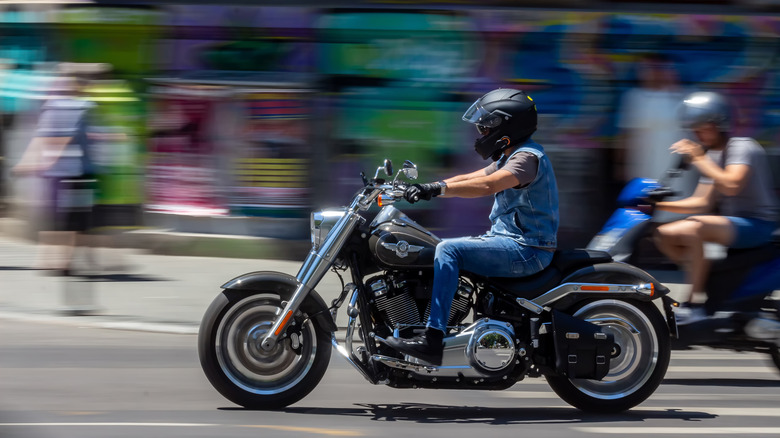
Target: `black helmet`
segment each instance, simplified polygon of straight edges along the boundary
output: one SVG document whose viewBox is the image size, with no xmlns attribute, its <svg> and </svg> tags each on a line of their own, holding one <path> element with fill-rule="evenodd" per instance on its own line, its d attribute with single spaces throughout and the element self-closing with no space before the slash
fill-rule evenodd
<svg viewBox="0 0 780 438">
<path fill-rule="evenodd" d="M 707 123 L 712 123 L 716 125 L 721 132 L 729 132 L 731 127 L 730 106 L 728 102 L 722 95 L 712 92 L 695 92 L 685 97 L 678 110 L 678 116 L 681 126 L 685 129 L 690 129 L 698 124 Z"/>
<path fill-rule="evenodd" d="M 471 106 L 463 115 L 463 120 L 475 125 L 482 136 L 475 141 L 475 150 L 485 159 L 491 157 L 494 161 L 498 159 L 503 151 L 510 146 L 524 141 L 537 130 L 537 111 L 533 100 L 521 90 L 505 88 L 500 88 L 487 93 L 476 101 Z"/>
</svg>

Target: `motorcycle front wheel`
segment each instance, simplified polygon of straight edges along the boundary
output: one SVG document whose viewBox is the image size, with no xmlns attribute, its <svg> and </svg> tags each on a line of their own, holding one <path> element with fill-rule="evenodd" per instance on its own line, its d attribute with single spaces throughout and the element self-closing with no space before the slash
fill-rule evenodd
<svg viewBox="0 0 780 438">
<path fill-rule="evenodd" d="M 279 340 L 271 350 L 266 351 L 259 345 L 283 310 L 282 297 L 273 293 L 254 292 L 250 294 L 226 290 L 214 300 L 204 316 L 198 338 L 200 362 L 205 374 L 213 386 L 230 401 L 250 409 L 280 409 L 300 400 L 313 390 L 322 378 L 327 368 L 331 352 L 330 334 L 305 314 L 295 316 L 296 325 L 288 337 Z"/>
<path fill-rule="evenodd" d="M 639 404 L 652 394 L 664 378 L 670 359 L 670 340 L 668 328 L 660 313 L 652 303 L 629 300 L 599 299 L 580 303 L 571 309 L 573 316 L 600 325 L 603 332 L 613 335 L 616 346 L 610 359 L 610 368 L 608 374 L 601 380 L 579 379 L 570 379 L 564 376 L 547 376 L 547 381 L 556 394 L 568 403 L 584 411 L 604 413 L 615 413 L 627 410 Z"/>
</svg>

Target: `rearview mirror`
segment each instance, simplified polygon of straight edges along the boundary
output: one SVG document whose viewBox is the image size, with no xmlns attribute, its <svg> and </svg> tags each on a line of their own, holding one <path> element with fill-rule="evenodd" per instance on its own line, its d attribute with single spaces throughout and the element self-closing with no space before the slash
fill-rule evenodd
<svg viewBox="0 0 780 438">
<path fill-rule="evenodd" d="M 412 161 L 406 160 L 403 165 L 402 172 L 408 179 L 415 180 L 418 176 L 418 172 L 417 167 Z"/>
<path fill-rule="evenodd" d="M 388 176 L 392 176 L 393 175 L 393 171 L 392 162 L 390 159 L 385 159 L 383 165 L 385 174 Z"/>
</svg>

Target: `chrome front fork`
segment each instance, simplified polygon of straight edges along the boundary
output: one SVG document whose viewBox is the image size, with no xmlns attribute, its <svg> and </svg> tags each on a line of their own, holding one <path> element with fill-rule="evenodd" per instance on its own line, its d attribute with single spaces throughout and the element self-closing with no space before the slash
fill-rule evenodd
<svg viewBox="0 0 780 438">
<path fill-rule="evenodd" d="M 319 248 L 311 250 L 296 276 L 298 286 L 282 312 L 281 317 L 277 319 L 272 327 L 262 341 L 261 346 L 266 351 L 271 350 L 276 344 L 288 323 L 310 292 L 319 282 L 334 263 L 338 254 L 351 234 L 362 218 L 357 212 L 357 208 L 351 208 L 334 226 L 323 243 Z"/>
</svg>

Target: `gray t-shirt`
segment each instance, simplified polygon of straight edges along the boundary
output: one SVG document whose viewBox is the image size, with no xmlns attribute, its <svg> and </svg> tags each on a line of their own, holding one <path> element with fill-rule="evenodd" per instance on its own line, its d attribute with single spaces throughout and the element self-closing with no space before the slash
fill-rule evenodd
<svg viewBox="0 0 780 438">
<path fill-rule="evenodd" d="M 747 183 L 741 192 L 733 196 L 727 196 L 721 193 L 716 193 L 716 203 L 721 215 L 759 219 L 774 222 L 778 220 L 778 201 L 773 191 L 773 181 L 766 154 L 762 147 L 753 138 L 743 137 L 732 137 L 728 142 L 726 147 L 721 151 L 710 150 L 706 154 L 723 168 L 733 164 L 742 164 L 750 166 L 750 170 Z M 713 179 L 706 177 L 701 177 L 700 184 L 713 184 Z"/>
<path fill-rule="evenodd" d="M 514 188 L 521 188 L 526 186 L 532 182 L 536 178 L 538 166 L 538 159 L 534 154 L 527 152 L 518 152 L 508 159 L 506 164 L 500 168 L 510 172 L 521 183 Z M 498 162 L 493 162 L 485 168 L 485 174 L 489 175 L 498 170 Z"/>
</svg>

